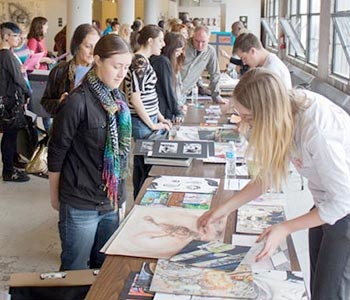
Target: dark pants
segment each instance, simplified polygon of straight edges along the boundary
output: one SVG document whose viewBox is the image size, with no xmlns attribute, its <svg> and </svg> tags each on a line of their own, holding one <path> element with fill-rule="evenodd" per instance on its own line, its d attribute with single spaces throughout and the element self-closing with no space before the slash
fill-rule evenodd
<svg viewBox="0 0 350 300">
<path fill-rule="evenodd" d="M 310 284 L 312 300 L 346 300 L 350 299 L 350 215 L 349 215 L 338 221 L 333 225 L 326 224 L 309 230 L 309 249 L 310 259 L 311 279 Z"/>
<path fill-rule="evenodd" d="M 134 158 L 133 174 L 134 200 L 135 200 L 145 180 L 148 176 L 151 166 L 144 163 L 144 157 L 139 155 L 135 155 Z M 132 116 L 132 135 L 135 141 L 138 139 L 147 139 L 153 132 L 141 119 L 136 116 Z M 158 123 L 157 117 L 156 115 L 150 117 L 153 123 Z"/>
<path fill-rule="evenodd" d="M 17 144 L 17 136 L 18 130 L 16 129 L 9 129 L 5 127 L 7 126 L 3 126 L 3 135 L 1 143 L 1 148 L 3 167 L 3 174 L 6 173 L 12 173 L 14 169 L 14 165 L 13 164 L 14 160 L 14 156 L 16 152 Z"/>
</svg>

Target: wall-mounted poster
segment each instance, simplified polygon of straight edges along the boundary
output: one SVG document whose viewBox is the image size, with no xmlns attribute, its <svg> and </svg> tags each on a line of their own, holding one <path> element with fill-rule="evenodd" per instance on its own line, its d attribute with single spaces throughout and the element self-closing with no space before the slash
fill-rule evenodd
<svg viewBox="0 0 350 300">
<path fill-rule="evenodd" d="M 240 16 L 239 19 L 241 21 L 245 27 L 246 28 L 248 28 L 248 16 Z"/>
</svg>

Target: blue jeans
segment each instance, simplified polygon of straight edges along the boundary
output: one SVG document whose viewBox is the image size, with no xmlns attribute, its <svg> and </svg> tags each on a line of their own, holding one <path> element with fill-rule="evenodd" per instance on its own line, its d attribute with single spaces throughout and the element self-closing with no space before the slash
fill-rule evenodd
<svg viewBox="0 0 350 300">
<path fill-rule="evenodd" d="M 150 172 L 151 165 L 144 164 L 144 157 L 141 155 L 134 155 L 133 177 L 134 197 L 135 200 L 145 180 L 148 176 L 149 170 Z M 132 116 L 132 135 L 134 140 L 141 139 L 147 139 L 154 131 L 148 127 L 139 117 Z M 153 123 L 157 123 L 158 121 L 157 115 L 149 117 Z"/>
<path fill-rule="evenodd" d="M 61 265 L 60 270 L 73 270 L 93 268 L 100 268 L 105 258 L 105 254 L 100 253 L 99 251 L 118 227 L 119 225 L 119 218 L 118 211 L 107 211 L 85 210 L 77 209 L 67 204 L 60 202 L 59 223 L 59 230 L 62 248 L 61 259 Z"/>
</svg>

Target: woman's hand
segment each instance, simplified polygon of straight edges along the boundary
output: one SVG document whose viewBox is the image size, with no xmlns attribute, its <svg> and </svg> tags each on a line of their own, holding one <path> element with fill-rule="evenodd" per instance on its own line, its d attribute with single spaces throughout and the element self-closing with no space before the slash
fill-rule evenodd
<svg viewBox="0 0 350 300">
<path fill-rule="evenodd" d="M 169 126 L 169 129 L 172 128 L 172 122 L 170 120 L 166 119 L 165 119 L 160 122 Z"/>
<path fill-rule="evenodd" d="M 290 232 L 286 224 L 287 223 L 281 223 L 269 227 L 265 229 L 263 233 L 258 238 L 257 242 L 259 242 L 265 239 L 265 243 L 264 247 L 261 252 L 257 255 L 256 260 L 257 261 L 259 261 L 271 256 L 275 251 L 278 246 L 283 242 L 290 233 Z"/>
<path fill-rule="evenodd" d="M 68 97 L 68 93 L 66 92 L 64 92 L 61 96 L 59 100 L 60 103 L 63 103 L 66 99 Z"/>
<path fill-rule="evenodd" d="M 222 218 L 228 215 L 232 211 L 228 211 L 225 207 L 225 205 L 221 205 L 221 206 L 211 209 L 210 210 L 205 212 L 202 216 L 198 218 L 197 223 L 197 227 L 200 232 L 204 233 L 204 234 L 208 232 L 210 224 L 215 223 L 221 219 Z"/>
<path fill-rule="evenodd" d="M 169 131 L 170 129 L 169 125 L 165 123 L 159 122 L 160 123 L 153 124 L 152 130 L 160 130 L 164 129 Z"/>
<path fill-rule="evenodd" d="M 49 64 L 53 64 L 57 62 L 53 59 L 48 57 L 44 57 L 39 61 L 42 63 Z"/>
</svg>

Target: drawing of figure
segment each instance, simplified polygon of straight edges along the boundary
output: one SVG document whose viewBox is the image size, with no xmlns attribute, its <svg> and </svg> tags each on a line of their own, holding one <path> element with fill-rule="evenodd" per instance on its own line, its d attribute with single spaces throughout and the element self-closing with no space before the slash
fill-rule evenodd
<svg viewBox="0 0 350 300">
<path fill-rule="evenodd" d="M 187 238 L 196 239 L 200 239 L 201 237 L 199 233 L 190 229 L 187 227 L 179 225 L 176 225 L 164 223 L 158 223 L 150 216 L 145 216 L 144 219 L 145 220 L 155 225 L 161 229 L 165 233 L 151 236 L 150 238 L 154 239 L 155 238 L 159 238 L 168 236 L 177 238 L 182 239 L 189 239 Z"/>
</svg>

